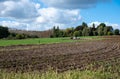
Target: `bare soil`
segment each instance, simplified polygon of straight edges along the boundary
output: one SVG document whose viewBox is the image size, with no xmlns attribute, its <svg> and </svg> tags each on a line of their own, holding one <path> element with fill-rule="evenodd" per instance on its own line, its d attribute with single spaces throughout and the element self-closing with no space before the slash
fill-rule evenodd
<svg viewBox="0 0 120 79">
<path fill-rule="evenodd" d="M 0 47 L 0 69 L 5 69 L 9 71 L 21 71 L 25 72 L 30 70 L 32 71 L 37 70 L 41 71 L 42 70 L 46 70 L 50 67 L 54 68 L 52 69 L 56 69 L 59 71 L 63 71 L 75 69 L 83 69 L 88 65 L 92 64 L 96 62 L 113 62 L 114 64 L 115 65 L 119 65 L 120 67 L 120 38 L 119 36 L 115 36 L 111 37 L 104 37 L 107 39 L 102 40 L 98 40 L 86 42 L 82 42 L 66 43 L 51 44 L 35 45 L 24 45 L 12 46 Z M 113 61 L 117 59 L 117 60 L 119 62 Z"/>
</svg>

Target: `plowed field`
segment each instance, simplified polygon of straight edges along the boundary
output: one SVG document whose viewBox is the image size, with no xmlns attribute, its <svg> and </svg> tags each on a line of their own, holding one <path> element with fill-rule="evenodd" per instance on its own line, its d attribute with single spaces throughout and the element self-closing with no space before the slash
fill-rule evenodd
<svg viewBox="0 0 120 79">
<path fill-rule="evenodd" d="M 34 45 L 22 45 L 12 46 L 0 47 L 0 69 L 6 69 L 10 71 L 21 71 L 38 70 L 45 70 L 52 66 L 53 69 L 57 69 L 59 71 L 64 71 L 74 69 L 83 69 L 87 66 L 94 63 L 99 62 L 112 62 L 112 64 L 120 66 L 120 37 L 118 36 L 115 36 L 111 37 L 104 37 L 107 39 L 102 40 L 98 40 L 86 42 L 82 42 L 64 43 L 52 44 Z"/>
</svg>

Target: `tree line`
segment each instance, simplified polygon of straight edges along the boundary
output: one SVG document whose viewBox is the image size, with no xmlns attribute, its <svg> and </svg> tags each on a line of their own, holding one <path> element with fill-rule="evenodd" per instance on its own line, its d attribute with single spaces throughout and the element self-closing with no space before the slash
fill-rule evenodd
<svg viewBox="0 0 120 79">
<path fill-rule="evenodd" d="M 59 29 L 59 26 L 55 27 L 55 25 L 52 30 L 53 30 L 53 35 L 52 33 L 51 37 L 70 37 L 85 36 L 99 36 L 114 35 L 120 35 L 120 30 L 118 29 L 113 29 L 113 27 L 112 26 L 108 26 L 104 23 L 100 23 L 96 28 L 94 22 L 91 27 L 88 27 L 87 23 L 83 22 L 82 24 L 74 28 L 73 27 L 62 30 L 63 29 Z"/>
<path fill-rule="evenodd" d="M 34 35 L 29 35 L 22 33 L 24 34 L 14 33 L 9 32 L 9 28 L 7 27 L 0 26 L 0 39 L 4 39 L 2 38 L 9 39 L 20 39 L 33 38 L 38 38 L 38 36 Z"/>
<path fill-rule="evenodd" d="M 97 36 L 112 35 L 120 35 L 120 30 L 118 29 L 113 29 L 113 28 L 112 26 L 108 26 L 104 23 L 99 24 L 96 28 L 94 22 L 93 25 L 90 27 L 88 27 L 87 23 L 83 22 L 81 25 L 74 27 L 64 29 L 64 30 L 59 28 L 59 26 L 57 27 L 54 26 L 52 30 L 52 35 L 51 33 L 50 37 L 71 37 L 86 36 Z M 0 40 L 1 38 L 14 39 L 19 39 L 34 38 L 38 38 L 38 36 L 36 35 L 29 35 L 22 33 L 24 34 L 15 33 L 11 33 L 9 32 L 9 28 L 7 27 L 0 26 Z"/>
</svg>

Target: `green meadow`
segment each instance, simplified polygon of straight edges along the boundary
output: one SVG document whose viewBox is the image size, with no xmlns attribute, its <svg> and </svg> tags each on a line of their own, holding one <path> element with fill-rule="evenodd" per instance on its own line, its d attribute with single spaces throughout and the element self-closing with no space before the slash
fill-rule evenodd
<svg viewBox="0 0 120 79">
<path fill-rule="evenodd" d="M 80 37 L 80 39 L 78 40 L 73 40 L 69 38 L 71 37 L 57 38 L 39 38 L 25 39 L 13 40 L 1 39 L 0 42 L 0 46 L 5 46 L 18 45 L 22 45 L 35 44 L 45 44 L 58 43 L 71 42 L 79 42 L 91 40 L 98 40 L 102 39 L 97 37 L 98 36 L 91 36 L 93 37 L 88 36 L 86 37 Z"/>
</svg>

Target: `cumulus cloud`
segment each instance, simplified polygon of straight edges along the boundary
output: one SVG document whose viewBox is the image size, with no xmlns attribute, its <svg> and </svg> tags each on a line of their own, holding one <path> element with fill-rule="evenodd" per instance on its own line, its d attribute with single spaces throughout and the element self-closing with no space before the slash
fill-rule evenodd
<svg viewBox="0 0 120 79">
<path fill-rule="evenodd" d="M 59 27 L 63 29 L 65 28 L 79 25 L 82 15 L 81 17 L 80 13 L 80 9 L 89 8 L 95 6 L 97 3 L 102 2 L 107 2 L 111 0 L 39 0 L 40 2 L 43 1 L 44 4 L 41 4 L 37 2 L 34 2 L 34 0 L 0 0 L 0 6 L 1 4 L 0 11 L 0 25 L 9 26 L 7 27 L 14 28 L 28 30 L 46 30 L 50 29 L 54 26 L 61 26 Z M 115 28 L 119 27 L 118 26 L 117 24 L 113 24 Z M 101 22 L 94 22 L 96 25 L 100 23 Z M 42 8 L 44 7 L 40 7 L 44 5 L 46 7 Z M 4 19 L 2 18 L 8 18 L 8 20 Z M 113 25 L 109 23 L 108 23 L 108 24 Z"/>
<path fill-rule="evenodd" d="M 19 1 L 17 0 L 0 0 L 0 2 L 11 1 Z"/>
<path fill-rule="evenodd" d="M 81 20 L 80 11 L 81 10 L 65 10 L 53 8 L 52 7 L 50 8 L 43 8 L 38 10 L 40 11 L 38 11 L 40 16 L 36 18 L 35 23 L 39 25 L 37 27 L 43 26 L 44 29 L 50 29 L 54 26 L 60 26 L 60 28 L 64 29 L 65 28 L 69 26 L 69 27 L 75 25 Z"/>
<path fill-rule="evenodd" d="M 83 8 L 81 9 L 85 8 L 89 8 L 95 6 L 97 3 L 102 2 L 107 2 L 112 0 L 41 0 L 49 7 L 53 7 L 60 8 L 65 8 L 74 9 L 78 8 L 76 9 L 80 8 L 78 9 Z"/>
<path fill-rule="evenodd" d="M 37 9 L 41 6 L 39 5 L 34 3 L 29 1 L 30 0 L 20 0 L 16 2 L 17 1 L 11 0 L 7 0 L 1 3 L 0 4 L 1 5 L 3 6 L 0 8 L 0 16 L 3 17 L 10 17 L 18 19 L 25 19 L 37 17 Z"/>
<path fill-rule="evenodd" d="M 62 29 L 66 29 L 64 28 L 69 27 L 76 25 L 77 25 L 77 23 L 81 20 L 80 11 L 81 10 L 65 10 L 53 8 L 52 7 L 50 8 L 42 8 L 38 10 L 39 15 L 34 22 L 34 27 L 30 28 L 30 30 L 34 29 L 45 30 L 53 28 L 53 26 L 58 26 Z"/>
<path fill-rule="evenodd" d="M 54 26 L 60 26 L 61 29 L 65 29 L 64 28 L 73 26 L 77 25 L 77 23 L 81 20 L 80 11 L 81 10 L 65 10 L 53 8 L 39 8 L 38 10 L 38 14 L 39 16 L 35 18 L 31 21 L 31 18 L 29 22 L 27 21 L 29 20 L 28 18 L 26 22 L 26 19 L 23 18 L 22 21 L 14 19 L 14 21 L 9 21 L 13 19 L 9 19 L 6 21 L 1 21 L 0 24 L 5 25 L 3 26 L 7 26 L 11 28 L 13 27 L 13 28 L 29 30 L 46 30 L 50 29 Z M 2 17 L 1 19 L 3 19 Z"/>
<path fill-rule="evenodd" d="M 80 12 L 79 10 L 65 10 L 53 8 L 41 8 L 43 9 L 39 9 L 39 15 L 40 15 L 36 20 L 36 22 L 41 23 L 56 23 L 65 24 L 75 22 L 80 20 L 81 19 Z"/>
<path fill-rule="evenodd" d="M 25 0 L 3 0 L 3 1 L 1 0 L 0 3 L 1 7 L 0 8 L 0 20 L 1 18 L 0 24 L 7 26 L 11 28 L 13 27 L 14 28 L 16 27 L 18 29 L 25 29 L 27 28 L 29 30 L 44 30 L 51 29 L 54 25 L 56 26 L 60 26 L 61 28 L 65 28 L 67 26 L 73 26 L 73 25 L 78 23 L 79 22 L 81 18 L 80 14 L 80 10 L 74 9 L 75 10 L 63 9 L 59 9 L 52 7 L 45 8 L 41 8 L 41 5 L 38 3 L 33 2 L 35 1 Z M 2 19 L 4 18 L 9 18 L 8 20 L 4 20 Z M 14 21 L 11 21 L 12 20 Z"/>
<path fill-rule="evenodd" d="M 26 23 L 22 23 L 15 21 L 0 21 L 0 25 L 4 26 L 8 26 L 9 28 L 16 29 L 27 30 L 27 24 Z"/>
<path fill-rule="evenodd" d="M 105 22 L 105 24 L 109 26 L 113 26 L 114 29 L 120 29 L 120 26 L 118 24 L 114 23 Z"/>
</svg>

